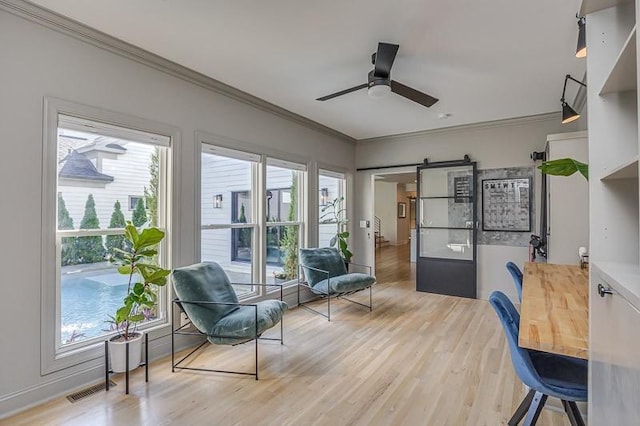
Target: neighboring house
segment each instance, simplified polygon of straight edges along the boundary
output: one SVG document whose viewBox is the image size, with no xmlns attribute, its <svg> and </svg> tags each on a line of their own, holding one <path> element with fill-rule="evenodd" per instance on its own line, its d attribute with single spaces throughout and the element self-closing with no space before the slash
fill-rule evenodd
<svg viewBox="0 0 640 426">
<path fill-rule="evenodd" d="M 151 177 L 148 165 L 155 148 L 151 146 L 102 136 L 91 139 L 90 135 L 67 131 L 59 136 L 58 187 L 70 216 L 73 220 L 75 229 L 79 228 L 85 209 L 88 194 L 92 194 L 95 201 L 100 228 L 108 228 L 116 200 L 120 202 L 122 211 L 126 219 L 130 221 L 137 201 L 144 198 L 144 188 L 149 186 Z M 141 163 L 148 167 L 140 167 Z"/>
</svg>

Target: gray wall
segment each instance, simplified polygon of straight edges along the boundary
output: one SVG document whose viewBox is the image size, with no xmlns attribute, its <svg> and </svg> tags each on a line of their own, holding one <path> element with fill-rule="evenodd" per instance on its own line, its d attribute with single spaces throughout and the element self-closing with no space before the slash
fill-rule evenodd
<svg viewBox="0 0 640 426">
<path fill-rule="evenodd" d="M 427 157 L 431 162 L 462 159 L 465 154 L 469 154 L 471 159 L 478 162 L 478 169 L 492 169 L 509 167 L 532 166 L 530 158 L 531 151 L 544 151 L 547 135 L 557 133 L 574 131 L 581 123 L 583 119 L 578 120 L 574 125 L 561 125 L 559 112 L 557 115 L 546 115 L 419 133 L 415 134 L 394 136 L 357 142 L 356 150 L 357 168 L 416 163 Z M 517 247 L 497 245 L 478 245 L 478 297 L 487 299 L 492 290 L 502 290 L 516 300 L 516 292 L 505 267 L 506 261 L 513 261 L 522 266 L 528 257 L 528 247 Z M 359 196 L 356 207 L 354 221 L 373 220 L 371 212 L 374 204 L 374 196 L 372 180 L 376 170 L 357 172 L 355 180 L 356 191 Z M 359 262 L 375 264 L 373 230 L 356 228 L 353 234 L 354 253 L 358 256 Z M 415 170 L 415 168 L 401 168 L 398 172 Z M 536 186 L 537 193 L 541 190 Z M 535 229 L 540 229 L 537 223 Z"/>
<path fill-rule="evenodd" d="M 199 157 L 199 146 L 194 139 L 196 130 L 219 135 L 263 147 L 271 152 L 286 152 L 309 160 L 313 166 L 315 161 L 352 171 L 354 163 L 354 145 L 309 128 L 156 70 L 150 67 L 13 15 L 0 9 L 0 51 L 2 55 L 0 109 L 0 126 L 4 153 L 0 158 L 0 183 L 4 208 L 0 209 L 0 223 L 4 223 L 3 248 L 1 259 L 3 304 L 0 314 L 2 341 L 0 353 L 0 417 L 12 411 L 101 378 L 101 366 L 81 365 L 45 376 L 40 375 L 40 320 L 41 260 L 39 247 L 42 233 L 54 231 L 41 228 L 41 217 L 43 97 L 50 96 L 172 125 L 180 129 L 181 139 L 173 149 L 180 162 L 181 175 L 176 178 L 179 203 L 172 208 L 180 213 L 181 222 L 174 225 L 172 267 L 195 262 L 197 225 L 193 220 L 198 203 L 194 195 L 198 180 L 194 173 Z M 155 357 L 167 352 L 166 339 L 154 342 Z M 316 180 L 310 176 L 311 191 L 316 191 Z M 316 226 L 317 216 L 314 212 L 310 227 Z M 54 285 L 55 277 L 45 277 Z"/>
</svg>

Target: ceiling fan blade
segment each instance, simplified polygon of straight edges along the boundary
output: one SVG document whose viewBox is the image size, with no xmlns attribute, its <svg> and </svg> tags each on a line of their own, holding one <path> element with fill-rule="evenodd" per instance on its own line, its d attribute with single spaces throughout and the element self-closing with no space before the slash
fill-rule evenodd
<svg viewBox="0 0 640 426">
<path fill-rule="evenodd" d="M 430 107 L 440 100 L 429 95 L 409 87 L 396 81 L 391 80 L 391 91 L 395 93 L 420 104 L 426 107 Z"/>
<path fill-rule="evenodd" d="M 379 77 L 388 78 L 399 47 L 399 45 L 387 43 L 380 42 L 375 56 L 374 69 L 374 76 Z"/>
<path fill-rule="evenodd" d="M 343 95 L 368 87 L 368 83 L 365 83 L 360 85 L 331 94 L 315 99 L 318 101 L 324 101 Z"/>
</svg>

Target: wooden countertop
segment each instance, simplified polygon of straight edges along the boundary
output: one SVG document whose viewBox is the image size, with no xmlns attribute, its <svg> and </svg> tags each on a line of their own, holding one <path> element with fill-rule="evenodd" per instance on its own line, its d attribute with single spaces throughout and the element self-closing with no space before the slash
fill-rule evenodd
<svg viewBox="0 0 640 426">
<path fill-rule="evenodd" d="M 531 349 L 588 359 L 588 331 L 589 271 L 576 265 L 564 265 L 540 263 L 525 263 L 523 275 L 523 286 L 519 335 L 519 346 Z"/>
</svg>

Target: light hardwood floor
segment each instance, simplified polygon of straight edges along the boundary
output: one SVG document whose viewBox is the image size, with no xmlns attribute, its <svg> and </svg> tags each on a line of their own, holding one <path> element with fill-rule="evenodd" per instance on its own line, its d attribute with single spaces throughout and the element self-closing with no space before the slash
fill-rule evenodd
<svg viewBox="0 0 640 426">
<path fill-rule="evenodd" d="M 489 425 L 504 425 L 521 400 L 524 390 L 514 373 L 502 329 L 488 302 L 416 292 L 411 265 L 406 261 L 408 248 L 388 246 L 377 257 L 378 283 L 374 288 L 374 312 L 341 300 L 332 305 L 332 322 L 299 308 L 289 311 L 285 318 L 285 345 L 269 341 L 260 343 L 260 379 L 199 372 L 171 372 L 168 358 L 153 363 L 150 368 L 150 382 L 144 385 L 142 370 L 133 373 L 130 396 L 124 396 L 123 376 L 114 376 L 119 385 L 107 393 L 101 392 L 73 404 L 59 398 L 0 422 L 9 425 L 63 424 L 68 425 L 164 425 L 168 424 L 197 425 Z M 230 348 L 210 345 L 196 360 L 195 364 L 251 370 L 253 344 Z M 539 425 L 569 425 L 562 414 L 545 410 Z M 355 295 L 366 300 L 367 294 Z"/>
</svg>

